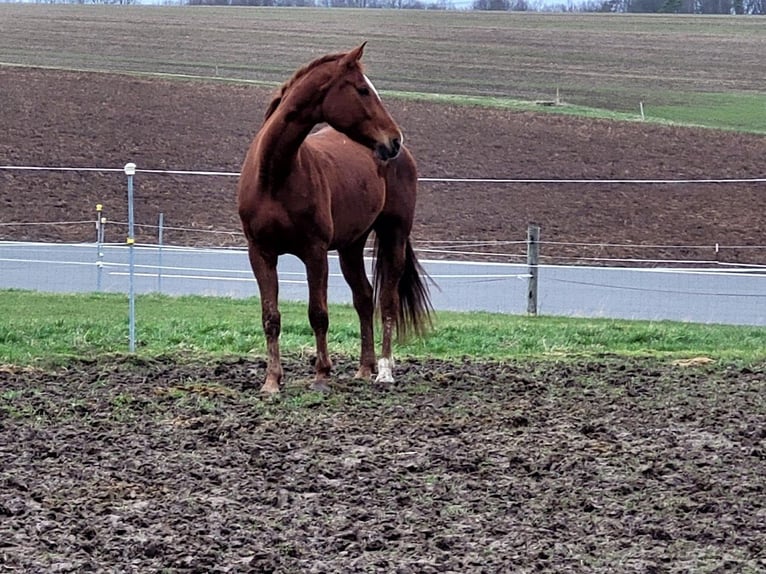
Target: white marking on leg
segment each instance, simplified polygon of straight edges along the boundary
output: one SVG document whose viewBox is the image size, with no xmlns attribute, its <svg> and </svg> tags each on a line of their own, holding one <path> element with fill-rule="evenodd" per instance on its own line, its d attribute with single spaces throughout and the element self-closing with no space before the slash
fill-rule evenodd
<svg viewBox="0 0 766 574">
<path fill-rule="evenodd" d="M 376 378 L 376 382 L 391 383 L 395 382 L 394 381 L 393 375 L 392 371 L 394 367 L 393 359 L 383 358 L 378 359 L 378 373 Z"/>
</svg>

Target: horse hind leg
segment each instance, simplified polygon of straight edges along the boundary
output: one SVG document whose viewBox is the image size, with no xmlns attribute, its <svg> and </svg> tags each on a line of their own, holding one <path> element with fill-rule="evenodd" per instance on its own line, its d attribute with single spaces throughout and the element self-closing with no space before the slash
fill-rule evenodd
<svg viewBox="0 0 766 574">
<path fill-rule="evenodd" d="M 382 326 L 381 345 L 381 355 L 378 361 L 376 382 L 383 383 L 394 383 L 393 371 L 394 365 L 392 347 L 394 332 L 397 328 L 399 321 L 400 310 L 399 282 L 404 271 L 406 238 L 401 237 L 397 234 L 384 233 L 377 236 L 375 282 L 376 298 L 379 306 Z"/>
<path fill-rule="evenodd" d="M 394 364 L 392 350 L 392 343 L 394 331 L 401 340 L 412 334 L 423 335 L 431 324 L 430 314 L 432 310 L 426 274 L 418 262 L 409 238 L 402 230 L 387 231 L 377 237 L 375 281 L 376 295 L 380 309 L 383 330 L 381 356 L 378 362 L 378 374 L 377 381 L 389 383 L 394 381 L 393 372 Z"/>
<path fill-rule="evenodd" d="M 373 289 L 367 277 L 364 261 L 364 248 L 366 241 L 361 241 L 350 247 L 339 251 L 339 257 L 341 270 L 347 283 L 351 289 L 353 298 L 353 304 L 359 318 L 361 346 L 359 369 L 356 374 L 357 379 L 369 379 L 375 367 L 374 334 L 373 322 L 374 308 Z"/>
<path fill-rule="evenodd" d="M 283 373 L 280 354 L 279 339 L 281 328 L 281 317 L 278 307 L 278 278 L 276 269 L 277 263 L 277 256 L 265 256 L 255 245 L 249 244 L 248 253 L 252 269 L 258 284 L 261 302 L 262 322 L 263 330 L 266 338 L 268 357 L 267 362 L 266 377 L 261 389 L 263 393 L 272 394 L 279 392 Z"/>
<path fill-rule="evenodd" d="M 381 290 L 381 312 L 382 332 L 381 355 L 377 363 L 377 371 L 376 382 L 383 383 L 392 383 L 395 381 L 393 376 L 394 362 L 392 348 L 393 333 L 396 327 L 396 313 L 399 303 L 399 297 L 395 287 L 383 287 Z"/>
</svg>

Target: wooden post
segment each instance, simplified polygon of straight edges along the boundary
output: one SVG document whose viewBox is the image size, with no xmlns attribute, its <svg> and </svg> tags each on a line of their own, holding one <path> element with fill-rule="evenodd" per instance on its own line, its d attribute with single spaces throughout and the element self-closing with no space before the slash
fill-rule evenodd
<svg viewBox="0 0 766 574">
<path fill-rule="evenodd" d="M 537 316 L 538 283 L 539 248 L 540 234 L 540 226 L 531 222 L 528 227 L 527 240 L 527 256 L 528 272 L 529 276 L 528 281 L 528 289 L 527 312 L 530 315 Z"/>
</svg>

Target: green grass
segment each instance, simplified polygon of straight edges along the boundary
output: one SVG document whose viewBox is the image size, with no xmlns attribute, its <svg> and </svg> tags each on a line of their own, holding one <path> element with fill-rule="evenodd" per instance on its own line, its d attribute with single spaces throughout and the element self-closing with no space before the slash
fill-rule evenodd
<svg viewBox="0 0 766 574">
<path fill-rule="evenodd" d="M 646 106 L 648 119 L 762 133 L 766 133 L 766 60 L 763 56 L 763 22 L 761 18 L 698 15 L 503 13 L 388 10 L 305 9 L 230 7 L 97 6 L 14 3 L 0 5 L 0 64 L 52 67 L 122 73 L 163 74 L 274 85 L 285 80 L 298 66 L 323 53 L 351 48 L 364 40 L 370 41 L 365 56 L 369 72 L 380 91 L 438 99 L 437 94 L 452 94 L 473 104 L 508 107 L 554 98 L 557 90 L 568 105 L 544 110 L 615 119 L 638 117 L 640 101 Z"/>
<path fill-rule="evenodd" d="M 687 126 L 723 129 L 745 132 L 766 134 L 766 94 L 736 93 L 687 94 L 683 102 L 668 96 L 671 102 L 665 105 L 644 105 L 644 118 L 641 117 L 641 107 L 637 106 L 634 111 L 618 111 L 570 104 L 564 101 L 557 105 L 542 105 L 538 102 L 505 98 L 451 94 L 440 94 L 394 91 L 385 93 L 385 97 L 407 100 L 416 100 L 464 106 L 476 106 L 545 113 L 551 113 L 620 121 L 640 121 Z"/>
<path fill-rule="evenodd" d="M 459 313 L 439 312 L 430 335 L 397 346 L 396 355 L 456 359 L 538 359 L 542 358 L 569 359 L 610 355 L 684 358 L 700 356 L 739 362 L 762 361 L 766 359 L 766 329 L 759 328 L 685 323 L 517 316 L 485 313 Z M 0 364 L 35 365 L 65 364 L 72 359 L 128 354 L 127 300 L 125 296 L 109 294 L 60 295 L 12 290 L 0 292 Z M 172 356 L 202 359 L 233 356 L 264 356 L 265 344 L 260 325 L 260 307 L 257 300 L 196 297 L 172 297 L 152 295 L 138 297 L 136 305 L 138 356 Z M 281 342 L 284 353 L 310 355 L 313 351 L 314 341 L 303 304 L 283 303 L 281 307 L 283 324 Z M 358 328 L 355 313 L 349 306 L 331 306 L 329 343 L 331 353 L 349 356 L 358 355 Z"/>
<path fill-rule="evenodd" d="M 766 133 L 766 94 L 740 93 L 711 93 L 687 95 L 686 100 L 662 106 L 647 106 L 645 113 L 653 119 L 660 118 L 683 124 L 694 124 L 702 126 L 731 129 L 747 132 Z"/>
</svg>

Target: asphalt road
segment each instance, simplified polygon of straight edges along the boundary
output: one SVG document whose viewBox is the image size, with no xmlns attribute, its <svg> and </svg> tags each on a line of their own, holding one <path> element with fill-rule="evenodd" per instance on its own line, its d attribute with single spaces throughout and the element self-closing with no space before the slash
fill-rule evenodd
<svg viewBox="0 0 766 574">
<path fill-rule="evenodd" d="M 540 266 L 539 273 L 538 313 L 548 315 L 682 321 L 766 326 L 766 269 L 737 269 L 729 268 L 698 270 L 665 268 L 648 270 L 611 268 Z M 68 245 L 0 242 L 0 289 L 14 288 L 53 292 L 129 292 L 129 249 L 124 245 L 105 245 L 99 250 L 95 244 Z M 238 297 L 257 296 L 258 292 L 244 250 L 140 247 L 134 247 L 134 289 L 136 293 L 160 292 L 171 295 L 193 294 Z M 526 265 L 432 260 L 422 260 L 424 267 L 439 287 L 430 288 L 435 310 L 478 311 L 524 314 L 527 308 L 528 271 Z M 286 255 L 280 259 L 280 299 L 306 301 L 307 291 L 302 262 Z M 351 294 L 341 275 L 336 256 L 330 256 L 329 299 L 336 303 L 351 303 Z"/>
</svg>

